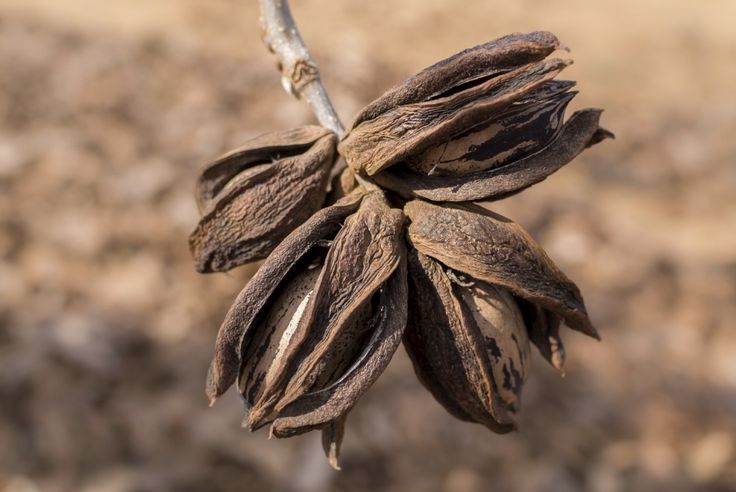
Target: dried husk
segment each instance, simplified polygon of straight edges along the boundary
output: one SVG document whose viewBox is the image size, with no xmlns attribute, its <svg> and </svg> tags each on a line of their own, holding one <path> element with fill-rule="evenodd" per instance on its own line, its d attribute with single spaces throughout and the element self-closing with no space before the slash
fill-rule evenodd
<svg viewBox="0 0 736 492">
<path fill-rule="evenodd" d="M 298 227 L 278 245 L 236 298 L 219 330 L 215 346 L 215 354 L 209 370 L 207 384 L 207 395 L 212 403 L 234 383 L 240 372 L 242 347 L 245 337 L 251 337 L 254 324 L 263 314 L 262 312 L 278 289 L 301 260 L 308 266 L 310 261 L 309 254 L 327 238 L 331 238 L 341 229 L 343 221 L 350 215 L 357 210 L 364 196 L 362 193 L 353 193 L 340 200 L 336 204 L 318 211 L 302 225 Z"/>
<path fill-rule="evenodd" d="M 407 159 L 404 165 L 415 173 L 434 176 L 465 176 L 490 169 L 501 167 L 522 157 L 536 152 L 545 147 L 557 134 L 562 125 L 565 109 L 576 93 L 569 90 L 574 86 L 574 82 L 553 80 L 543 84 L 521 99 L 506 107 L 486 120 L 440 144 L 431 147 Z"/>
<path fill-rule="evenodd" d="M 225 271 L 248 262 L 265 258 L 289 233 L 306 220 L 323 205 L 331 169 L 336 156 L 336 136 L 328 130 L 315 126 L 306 126 L 291 130 L 271 133 L 255 138 L 240 148 L 221 157 L 206 167 L 201 174 L 197 184 L 196 197 L 202 213 L 202 218 L 190 236 L 190 246 L 197 270 L 201 272 Z"/>
<path fill-rule="evenodd" d="M 282 436 L 322 426 L 350 408 L 355 401 L 347 399 L 339 391 L 329 398 L 338 399 L 340 411 L 329 416 L 325 410 L 314 411 L 310 406 L 299 401 L 301 396 L 331 388 L 339 381 L 347 381 L 357 398 L 367 387 L 364 381 L 354 382 L 355 366 L 362 357 L 372 357 L 377 354 L 373 335 L 382 331 L 386 323 L 400 325 L 399 338 L 405 322 L 405 294 L 394 299 L 401 291 L 395 284 L 406 280 L 388 282 L 404 256 L 402 239 L 403 215 L 400 210 L 390 208 L 381 192 L 372 192 L 365 196 L 358 211 L 346 219 L 345 224 L 335 237 L 326 256 L 311 296 L 281 357 L 274 359 L 270 369 L 275 376 L 266 379 L 261 397 L 255 401 L 248 417 L 248 426 L 256 428 L 275 419 L 288 406 L 294 402 L 286 416 L 302 417 L 302 413 L 313 412 L 314 422 L 273 424 L 273 435 Z M 382 364 L 387 364 L 394 349 L 385 354 L 378 354 Z M 387 314 L 385 304 L 394 301 L 398 304 Z M 381 371 L 375 367 L 371 374 L 375 379 Z M 369 353 L 360 355 L 365 349 Z"/>
<path fill-rule="evenodd" d="M 398 163 L 412 158 L 433 147 L 444 143 L 486 121 L 546 82 L 551 80 L 571 62 L 558 59 L 551 59 L 523 65 L 510 71 L 496 74 L 488 79 L 482 79 L 458 92 L 453 92 L 456 87 L 448 87 L 444 96 L 416 103 L 397 106 L 372 119 L 364 121 L 353 127 L 340 143 L 338 148 L 350 167 L 357 173 L 370 176 Z"/>
<path fill-rule="evenodd" d="M 569 327 L 593 337 L 599 338 L 587 314 L 583 299 L 577 286 L 565 276 L 527 232 L 517 224 L 504 217 L 472 204 L 445 204 L 441 206 L 420 200 L 412 200 L 405 205 L 404 211 L 411 221 L 407 234 L 410 242 L 418 251 L 440 262 L 450 268 L 468 275 L 474 279 L 507 288 L 515 295 L 534 303 L 562 318 Z"/>
<path fill-rule="evenodd" d="M 598 126 L 601 110 L 587 109 L 576 113 L 564 124 L 564 111 L 576 92 L 571 91 L 574 82 L 553 80 L 571 61 L 545 58 L 560 46 L 558 40 L 550 33 L 537 32 L 509 36 L 464 51 L 428 68 L 389 91 L 364 109 L 337 148 L 356 173 L 371 176 L 378 185 L 409 197 L 414 196 L 436 201 L 473 201 L 498 199 L 517 192 L 542 180 L 569 162 L 587 147 L 614 135 Z"/>
<path fill-rule="evenodd" d="M 586 109 L 574 113 L 545 147 L 532 154 L 506 164 L 470 174 L 457 176 L 420 174 L 402 165 L 393 167 L 374 176 L 374 181 L 383 187 L 405 195 L 418 197 L 434 201 L 458 202 L 501 199 L 519 192 L 534 184 L 540 182 L 571 161 L 585 149 L 604 139 L 613 137 L 611 133 L 599 127 L 599 120 L 602 111 L 597 109 Z"/>
<path fill-rule="evenodd" d="M 404 339 L 404 343 L 420 380 L 450 413 L 463 420 L 481 423 L 496 432 L 503 433 L 515 429 L 514 417 L 519 410 L 521 389 L 527 376 L 530 360 L 529 343 L 524 322 L 514 299 L 505 289 L 481 282 L 466 284 L 455 279 L 453 272 L 446 272 L 438 262 L 414 250 L 410 250 L 409 257 L 410 294 L 409 299 L 409 320 Z"/>
<path fill-rule="evenodd" d="M 539 31 L 524 34 L 516 33 L 467 49 L 434 64 L 387 91 L 379 98 L 368 105 L 358 114 L 352 126 L 355 127 L 364 121 L 373 119 L 397 106 L 425 101 L 454 88 L 460 87 L 473 81 L 505 72 L 517 67 L 541 60 L 560 47 L 559 41 L 552 33 Z"/>
<path fill-rule="evenodd" d="M 281 410 L 272 427 L 273 436 L 286 437 L 304 432 L 320 427 L 341 415 L 345 415 L 381 374 L 388 364 L 399 345 L 407 322 L 407 297 L 405 256 L 402 250 L 402 258 L 397 268 L 377 295 L 377 305 L 370 324 L 372 331 L 370 338 L 362 347 L 360 353 L 352 360 L 351 364 L 335 382 L 320 390 L 307 393 L 287 405 Z M 332 349 L 339 351 L 339 346 Z"/>
</svg>

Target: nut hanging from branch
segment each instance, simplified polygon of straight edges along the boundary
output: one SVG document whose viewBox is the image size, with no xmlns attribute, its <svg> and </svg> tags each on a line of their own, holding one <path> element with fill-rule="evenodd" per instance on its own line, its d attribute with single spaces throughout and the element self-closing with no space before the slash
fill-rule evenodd
<svg viewBox="0 0 736 492">
<path fill-rule="evenodd" d="M 321 429 L 324 450 L 331 465 L 336 468 L 348 413 L 386 367 L 402 340 L 420 381 L 452 415 L 502 433 L 516 429 L 523 385 L 529 373 L 531 344 L 558 370 L 564 371 L 565 352 L 560 333 L 561 324 L 598 339 L 579 289 L 522 227 L 476 203 L 504 198 L 548 177 L 587 148 L 614 135 L 599 126 L 601 109 L 582 109 L 565 121 L 564 113 L 574 94 L 574 82 L 555 79 L 571 61 L 547 58 L 562 45 L 548 32 L 516 33 L 455 53 L 392 88 L 358 113 L 347 135 L 326 93 L 317 68 L 295 26 L 286 0 L 260 0 L 264 42 L 277 57 L 284 87 L 291 94 L 306 99 L 323 127 L 307 126 L 263 135 L 207 165 L 198 180 L 197 199 L 204 216 L 189 240 L 199 271 L 223 271 L 260 258 L 266 260 L 237 297 L 219 331 L 206 391 L 211 403 L 235 383 L 245 403 L 244 425 L 252 430 L 271 424 L 270 435 L 281 438 Z"/>
</svg>

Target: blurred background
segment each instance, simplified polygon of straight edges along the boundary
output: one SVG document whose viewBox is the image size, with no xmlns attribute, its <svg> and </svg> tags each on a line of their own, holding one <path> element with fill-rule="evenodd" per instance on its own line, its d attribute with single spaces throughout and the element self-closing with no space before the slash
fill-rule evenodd
<svg viewBox="0 0 736 492">
<path fill-rule="evenodd" d="M 308 107 L 284 94 L 271 58 L 260 44 L 256 3 L 242 0 L 0 0 L 0 492 L 74 491 L 97 492 L 200 491 L 638 491 L 736 491 L 736 31 L 736 2 L 673 0 L 446 1 L 440 0 L 294 0 L 292 8 L 344 122 L 393 84 L 448 55 L 513 31 L 551 30 L 569 47 L 576 64 L 563 75 L 578 81 L 581 93 L 573 105 L 606 108 L 602 123 L 618 135 L 527 192 L 492 206 L 527 227 L 582 290 L 603 343 L 566 331 L 567 377 L 562 379 L 535 354 L 518 433 L 502 436 L 451 418 L 418 383 L 403 349 L 350 416 L 339 473 L 328 468 L 316 433 L 281 441 L 240 429 L 241 403 L 232 393 L 208 410 L 202 388 L 218 324 L 255 267 L 205 277 L 194 273 L 186 238 L 199 217 L 192 194 L 196 170 L 207 160 L 257 134 L 313 122 Z"/>
</svg>

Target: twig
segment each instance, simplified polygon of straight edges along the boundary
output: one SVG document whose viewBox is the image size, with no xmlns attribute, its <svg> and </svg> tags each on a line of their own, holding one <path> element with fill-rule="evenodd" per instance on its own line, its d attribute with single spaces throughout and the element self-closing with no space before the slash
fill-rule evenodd
<svg viewBox="0 0 736 492">
<path fill-rule="evenodd" d="M 308 51 L 299 33 L 289 8 L 288 0 L 260 0 L 261 12 L 261 23 L 263 40 L 269 50 L 277 56 L 282 74 L 282 84 L 287 91 L 298 98 L 302 97 L 307 100 L 321 125 L 333 131 L 340 137 L 344 134 L 344 128 L 329 98 L 321 81 L 318 68 Z"/>
<path fill-rule="evenodd" d="M 278 58 L 278 66 L 282 73 L 282 84 L 287 92 L 297 97 L 303 97 L 308 102 L 321 125 L 333 131 L 341 138 L 345 130 L 331 102 L 321 81 L 318 68 L 308 51 L 299 33 L 289 8 L 288 0 L 260 0 L 262 36 L 266 47 Z M 368 190 L 377 190 L 378 186 L 358 174 L 354 175 L 358 183 Z"/>
</svg>

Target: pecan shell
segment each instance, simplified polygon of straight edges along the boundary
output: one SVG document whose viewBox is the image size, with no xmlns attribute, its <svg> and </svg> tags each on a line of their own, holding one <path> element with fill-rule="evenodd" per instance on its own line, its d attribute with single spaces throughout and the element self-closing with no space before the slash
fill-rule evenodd
<svg viewBox="0 0 736 492">
<path fill-rule="evenodd" d="M 446 271 L 440 263 L 414 249 L 409 252 L 410 295 L 409 300 L 409 321 L 404 339 L 404 344 L 420 380 L 446 409 L 458 418 L 483 424 L 495 432 L 504 433 L 515 429 L 514 415 L 519 411 L 522 386 L 527 377 L 530 358 L 529 345 L 525 324 L 516 302 L 506 289 L 478 281 L 467 283 L 456 280 L 453 271 Z"/>
<path fill-rule="evenodd" d="M 408 239 L 417 250 L 452 269 L 463 273 L 475 279 L 507 288 L 515 295 L 534 303 L 560 316 L 570 328 L 596 338 L 598 334 L 588 316 L 583 299 L 577 286 L 556 266 L 537 242 L 519 225 L 506 218 L 475 205 L 467 204 L 446 204 L 442 206 L 414 199 L 404 207 L 404 211 L 411 221 L 408 231 Z"/>
</svg>

